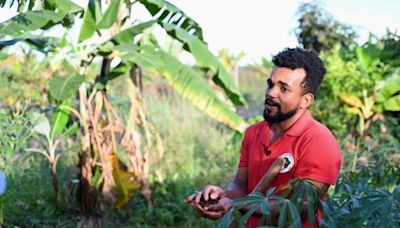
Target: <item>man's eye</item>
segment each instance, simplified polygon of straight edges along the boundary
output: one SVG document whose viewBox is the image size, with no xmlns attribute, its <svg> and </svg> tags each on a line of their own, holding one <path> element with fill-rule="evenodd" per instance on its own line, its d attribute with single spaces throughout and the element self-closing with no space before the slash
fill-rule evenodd
<svg viewBox="0 0 400 228">
<path fill-rule="evenodd" d="M 285 87 L 281 87 L 281 89 L 284 93 L 285 92 L 289 90 Z"/>
</svg>

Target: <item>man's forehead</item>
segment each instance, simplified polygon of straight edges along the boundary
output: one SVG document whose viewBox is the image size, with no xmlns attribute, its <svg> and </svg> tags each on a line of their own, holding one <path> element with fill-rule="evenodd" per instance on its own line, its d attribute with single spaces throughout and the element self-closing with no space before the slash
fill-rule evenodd
<svg viewBox="0 0 400 228">
<path fill-rule="evenodd" d="M 283 67 L 274 67 L 269 77 L 272 81 L 280 81 L 288 84 L 292 84 L 297 82 L 301 83 L 303 80 L 306 74 L 305 70 L 302 68 L 298 68 L 294 69 Z"/>
</svg>

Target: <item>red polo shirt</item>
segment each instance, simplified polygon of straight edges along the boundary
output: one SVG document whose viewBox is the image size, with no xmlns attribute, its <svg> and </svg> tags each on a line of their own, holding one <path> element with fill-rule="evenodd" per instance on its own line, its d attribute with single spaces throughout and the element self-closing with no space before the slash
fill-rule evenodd
<svg viewBox="0 0 400 228">
<path fill-rule="evenodd" d="M 313 180 L 331 185 L 335 184 L 340 170 L 341 162 L 341 153 L 337 142 L 330 130 L 313 118 L 307 110 L 284 134 L 281 138 L 271 145 L 269 141 L 270 137 L 270 124 L 264 121 L 254 124 L 248 128 L 243 139 L 239 167 L 248 167 L 248 192 L 250 193 L 258 183 L 272 164 L 275 159 L 283 154 L 288 153 L 294 158 L 294 165 L 285 173 L 279 173 L 277 177 L 273 180 L 268 188 L 275 187 L 285 184 L 290 180 L 294 178 L 308 178 Z M 256 227 L 258 222 L 257 217 L 250 217 L 247 223 L 248 227 Z M 308 227 L 307 221 L 302 224 Z"/>
</svg>

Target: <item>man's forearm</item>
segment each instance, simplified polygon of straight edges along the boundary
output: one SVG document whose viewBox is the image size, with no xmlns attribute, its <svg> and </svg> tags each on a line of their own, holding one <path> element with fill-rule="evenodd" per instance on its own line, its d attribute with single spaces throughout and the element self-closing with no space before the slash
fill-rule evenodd
<svg viewBox="0 0 400 228">
<path fill-rule="evenodd" d="M 230 198 L 230 199 L 234 199 L 246 196 L 247 194 L 247 184 L 245 183 L 241 183 L 236 180 L 233 180 L 235 181 L 230 182 L 224 192 L 224 196 Z"/>
</svg>

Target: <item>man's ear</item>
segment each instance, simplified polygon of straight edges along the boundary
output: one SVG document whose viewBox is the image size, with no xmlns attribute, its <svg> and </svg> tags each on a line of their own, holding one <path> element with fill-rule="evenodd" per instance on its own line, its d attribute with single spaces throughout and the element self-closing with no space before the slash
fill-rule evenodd
<svg viewBox="0 0 400 228">
<path fill-rule="evenodd" d="M 312 93 L 308 93 L 304 95 L 303 94 L 300 104 L 300 108 L 302 109 L 306 109 L 313 103 L 314 99 L 314 95 Z"/>
</svg>

